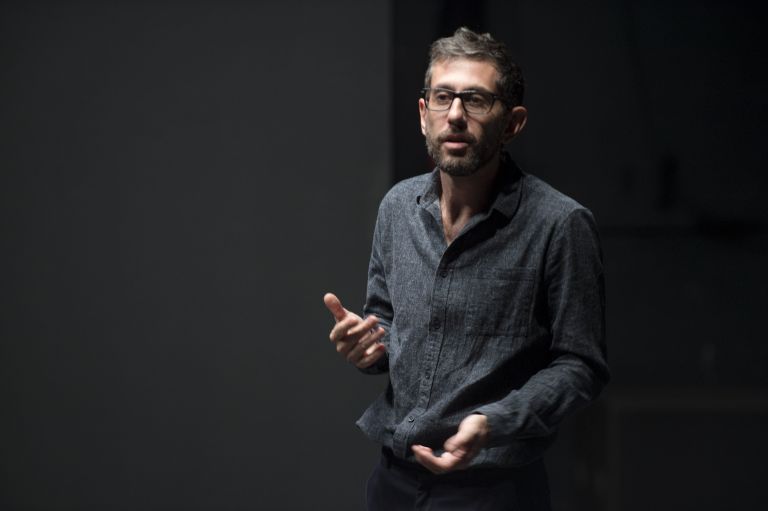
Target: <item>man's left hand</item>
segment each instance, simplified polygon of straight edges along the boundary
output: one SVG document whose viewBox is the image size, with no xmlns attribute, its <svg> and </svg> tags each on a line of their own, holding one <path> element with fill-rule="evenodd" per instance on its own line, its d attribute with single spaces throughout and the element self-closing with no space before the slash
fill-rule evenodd
<svg viewBox="0 0 768 511">
<path fill-rule="evenodd" d="M 472 414 L 467 417 L 460 423 L 457 433 L 444 442 L 444 451 L 440 456 L 436 456 L 431 448 L 420 445 L 413 445 L 412 450 L 418 462 L 434 473 L 439 474 L 461 469 L 467 466 L 485 444 L 487 440 L 489 432 L 486 415 Z"/>
</svg>

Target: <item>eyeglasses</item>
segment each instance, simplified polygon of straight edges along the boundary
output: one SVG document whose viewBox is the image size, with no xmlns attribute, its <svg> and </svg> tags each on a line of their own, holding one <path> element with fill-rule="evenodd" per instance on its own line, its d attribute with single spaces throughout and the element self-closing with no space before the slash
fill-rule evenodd
<svg viewBox="0 0 768 511">
<path fill-rule="evenodd" d="M 457 92 L 449 89 L 439 88 L 422 88 L 421 93 L 422 97 L 425 101 L 427 109 L 434 111 L 446 111 L 450 109 L 455 98 L 460 98 L 464 109 L 467 113 L 474 114 L 488 114 L 493 107 L 497 99 L 503 101 L 502 97 L 491 93 L 473 90 L 468 90 Z"/>
</svg>

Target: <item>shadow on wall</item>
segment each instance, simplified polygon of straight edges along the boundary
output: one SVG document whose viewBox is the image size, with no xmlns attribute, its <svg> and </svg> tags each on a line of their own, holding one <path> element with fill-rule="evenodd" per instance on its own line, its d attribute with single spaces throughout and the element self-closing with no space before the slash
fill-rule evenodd
<svg viewBox="0 0 768 511">
<path fill-rule="evenodd" d="M 526 74 L 529 122 L 525 132 L 509 149 L 522 167 L 585 204 L 596 214 L 603 238 L 607 277 L 609 356 L 614 380 L 599 403 L 566 422 L 549 458 L 555 509 L 587 510 L 682 509 L 718 510 L 732 507 L 759 508 L 768 496 L 765 486 L 757 480 L 768 446 L 761 433 L 768 420 L 768 348 L 762 338 L 762 306 L 767 303 L 765 258 L 768 253 L 768 214 L 762 193 L 768 185 L 766 154 L 761 139 L 768 116 L 766 68 L 753 65 L 764 52 L 763 31 L 767 10 L 750 2 L 639 1 L 551 6 L 540 2 L 485 2 L 468 3 L 448 1 L 421 2 L 416 8 L 405 2 L 394 2 L 393 99 L 394 174 L 396 181 L 428 170 L 416 114 L 416 91 L 421 87 L 429 42 L 463 25 L 490 33 L 509 44 Z"/>
</svg>

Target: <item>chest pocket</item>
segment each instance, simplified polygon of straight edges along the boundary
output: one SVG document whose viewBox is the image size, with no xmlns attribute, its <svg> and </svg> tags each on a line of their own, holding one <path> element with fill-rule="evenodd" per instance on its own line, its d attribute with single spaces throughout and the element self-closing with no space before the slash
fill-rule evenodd
<svg viewBox="0 0 768 511">
<path fill-rule="evenodd" d="M 467 333 L 475 335 L 506 336 L 527 336 L 535 278 L 534 269 L 519 268 L 508 270 L 492 270 L 480 272 L 469 279 L 467 298 Z"/>
</svg>

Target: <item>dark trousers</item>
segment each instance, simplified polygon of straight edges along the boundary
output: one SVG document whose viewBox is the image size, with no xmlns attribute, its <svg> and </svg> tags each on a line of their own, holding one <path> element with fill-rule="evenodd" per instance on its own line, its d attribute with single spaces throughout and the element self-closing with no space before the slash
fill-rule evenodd
<svg viewBox="0 0 768 511">
<path fill-rule="evenodd" d="M 374 468 L 367 485 L 366 498 L 369 511 L 403 511 L 410 510 L 427 511 L 468 510 L 487 511 L 505 510 L 526 511 L 550 511 L 550 503 L 546 472 L 543 463 L 539 461 L 525 467 L 510 469 L 471 469 L 439 475 L 434 475 L 419 465 L 398 459 L 389 450 L 384 449 L 380 463 Z"/>
</svg>

